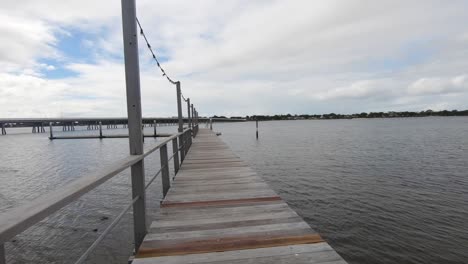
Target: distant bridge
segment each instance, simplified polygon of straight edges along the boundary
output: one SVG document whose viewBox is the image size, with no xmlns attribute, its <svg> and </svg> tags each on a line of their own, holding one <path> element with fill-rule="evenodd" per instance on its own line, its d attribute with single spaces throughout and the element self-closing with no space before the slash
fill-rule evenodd
<svg viewBox="0 0 468 264">
<path fill-rule="evenodd" d="M 126 128 L 128 124 L 128 118 L 124 117 L 95 117 L 91 118 L 82 117 L 78 118 L 0 118 L 1 134 L 6 136 L 7 132 L 6 127 L 32 127 L 32 133 L 42 133 L 46 132 L 45 127 L 50 125 L 55 126 L 62 126 L 62 131 L 74 131 L 76 126 L 87 126 L 88 131 L 89 130 L 99 129 L 99 126 L 107 126 L 107 128 L 117 128 L 119 124 L 124 128 Z M 145 126 L 164 125 L 162 126 L 173 125 L 178 125 L 178 117 L 142 117 L 142 124 Z M 197 119 L 201 122 L 208 122 L 212 119 L 212 122 L 243 122 L 247 120 L 245 119 L 215 118 L 204 117 L 200 117 Z M 189 122 L 189 118 L 183 118 L 184 122 Z"/>
</svg>

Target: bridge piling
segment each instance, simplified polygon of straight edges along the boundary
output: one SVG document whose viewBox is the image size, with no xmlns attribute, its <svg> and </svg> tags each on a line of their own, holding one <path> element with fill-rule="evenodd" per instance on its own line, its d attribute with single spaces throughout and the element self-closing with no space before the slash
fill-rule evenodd
<svg viewBox="0 0 468 264">
<path fill-rule="evenodd" d="M 259 136 L 258 131 L 258 118 L 256 121 L 256 138 L 257 140 Z"/>
<path fill-rule="evenodd" d="M 51 139 L 51 141 L 54 137 L 53 136 L 53 129 L 52 122 L 50 122 L 49 125 L 49 129 L 50 135 L 49 139 Z"/>
<path fill-rule="evenodd" d="M 99 137 L 102 138 L 103 137 L 102 132 L 102 123 L 100 120 L 99 125 Z"/>
</svg>

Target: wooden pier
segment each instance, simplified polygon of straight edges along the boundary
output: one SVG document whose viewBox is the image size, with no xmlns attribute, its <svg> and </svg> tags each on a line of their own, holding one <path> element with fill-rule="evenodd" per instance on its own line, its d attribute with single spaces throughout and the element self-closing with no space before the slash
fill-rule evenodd
<svg viewBox="0 0 468 264">
<path fill-rule="evenodd" d="M 162 203 L 159 211 L 141 245 L 133 262 L 134 264 L 165 263 L 310 263 L 342 264 L 347 263 L 295 212 L 244 162 L 233 153 L 210 129 L 200 129 L 170 189 Z"/>
</svg>

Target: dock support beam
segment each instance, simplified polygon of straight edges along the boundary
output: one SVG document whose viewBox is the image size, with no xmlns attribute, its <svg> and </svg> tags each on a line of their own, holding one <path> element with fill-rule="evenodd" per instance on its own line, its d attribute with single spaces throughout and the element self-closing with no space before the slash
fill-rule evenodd
<svg viewBox="0 0 468 264">
<path fill-rule="evenodd" d="M 143 144 L 142 121 L 141 100 L 138 46 L 138 35 L 136 21 L 136 11 L 135 0 L 121 0 L 124 51 L 126 90 L 128 119 L 129 141 L 130 155 L 139 155 L 143 154 Z M 132 197 L 137 199 L 133 206 L 135 250 L 135 253 L 140 246 L 147 232 L 146 222 L 145 199 L 145 180 L 144 161 L 142 160 L 131 166 Z"/>
</svg>

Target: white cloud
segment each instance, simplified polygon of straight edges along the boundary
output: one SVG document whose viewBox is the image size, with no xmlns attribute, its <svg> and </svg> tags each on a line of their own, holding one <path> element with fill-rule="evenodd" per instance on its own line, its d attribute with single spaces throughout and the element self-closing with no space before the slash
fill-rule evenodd
<svg viewBox="0 0 468 264">
<path fill-rule="evenodd" d="M 222 1 L 145 1 L 138 1 L 138 15 L 158 56 L 169 59 L 162 64 L 171 77 L 181 80 L 184 94 L 191 97 L 203 114 L 303 113 L 344 112 L 423 108 L 436 105 L 442 105 L 465 108 L 465 96 L 450 97 L 446 95 L 464 93 L 467 88 L 467 76 L 459 73 L 468 70 L 468 52 L 466 24 L 468 19 L 465 13 L 468 3 L 460 2 L 418 1 L 402 2 L 386 1 Z M 20 2 L 4 0 L 0 5 L 0 68 L 1 116 L 82 115 L 104 116 L 126 116 L 123 62 L 115 58 L 122 56 L 120 1 L 93 1 L 25 0 Z M 145 46 L 140 46 L 143 110 L 146 116 L 175 114 L 175 88 L 166 82 L 155 67 Z M 90 33 L 96 37 L 83 39 L 82 43 L 96 61 L 90 62 L 64 60 L 58 42 L 72 30 Z M 57 79 L 46 79 L 48 72 L 58 72 L 62 67 L 76 72 L 76 76 Z M 40 58 L 61 58 L 59 65 L 40 62 Z"/>
<path fill-rule="evenodd" d="M 461 75 L 451 78 L 438 78 L 434 77 L 430 78 L 422 78 L 410 84 L 408 88 L 408 93 L 416 95 L 429 95 L 448 94 L 455 93 L 468 92 L 468 75 Z"/>
</svg>

